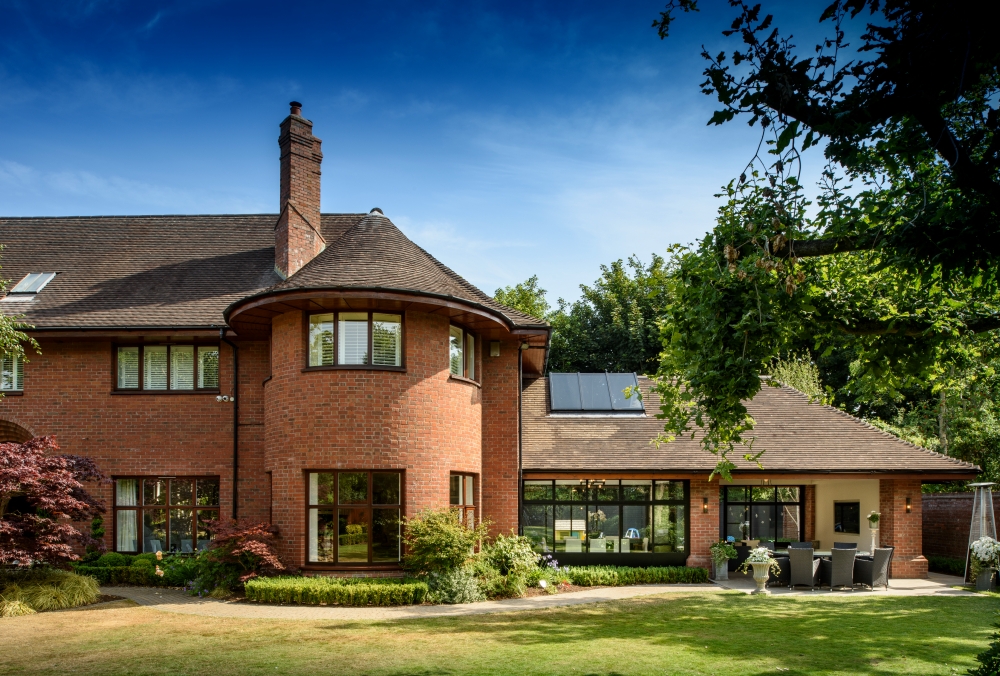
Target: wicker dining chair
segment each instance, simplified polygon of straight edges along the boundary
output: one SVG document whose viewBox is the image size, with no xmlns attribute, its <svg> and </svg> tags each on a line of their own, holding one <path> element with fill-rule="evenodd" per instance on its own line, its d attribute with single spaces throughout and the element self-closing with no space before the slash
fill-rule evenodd
<svg viewBox="0 0 1000 676">
<path fill-rule="evenodd" d="M 814 590 L 819 581 L 820 560 L 814 558 L 812 548 L 801 548 L 797 547 L 788 549 L 788 555 L 790 570 L 789 589 L 801 585 L 810 587 Z"/>
<path fill-rule="evenodd" d="M 853 589 L 855 561 L 857 549 L 834 548 L 831 552 L 832 560 L 830 586 L 831 590 L 840 587 L 847 587 Z"/>
<path fill-rule="evenodd" d="M 888 590 L 889 569 L 894 551 L 894 547 L 876 548 L 872 556 L 860 558 L 857 562 L 855 572 L 854 582 L 869 587 L 873 592 L 876 585 L 884 585 Z"/>
</svg>

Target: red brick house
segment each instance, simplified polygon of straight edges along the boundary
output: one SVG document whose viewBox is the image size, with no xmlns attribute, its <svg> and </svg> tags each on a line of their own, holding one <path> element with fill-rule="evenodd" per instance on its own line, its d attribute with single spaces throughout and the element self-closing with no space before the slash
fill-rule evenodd
<svg viewBox="0 0 1000 676">
<path fill-rule="evenodd" d="M 115 551 L 197 551 L 208 544 L 204 522 L 218 516 L 271 521 L 278 529 L 282 557 L 295 568 L 391 573 L 400 565 L 400 517 L 432 507 L 459 506 L 468 519 L 489 518 L 500 532 L 520 528 L 545 549 L 571 560 L 706 564 L 708 544 L 734 528 L 725 514 L 750 514 L 761 535 L 795 506 L 795 534 L 785 522 L 776 538 L 819 539 L 825 481 L 873 481 L 887 536 L 901 552 L 896 575 L 927 572 L 920 553 L 920 481 L 974 477 L 976 468 L 908 445 L 785 389 L 768 389 L 751 404 L 761 406 L 758 432 L 769 449 L 768 472 L 742 467 L 733 489 L 706 482 L 713 458 L 682 439 L 655 449 L 655 398 L 641 378 L 645 403 L 576 411 L 551 406 L 544 370 L 550 331 L 548 324 L 496 303 L 405 237 L 380 210 L 350 214 L 320 214 L 321 143 L 296 103 L 280 127 L 280 209 L 277 215 L 0 218 L 3 275 L 14 283 L 0 302 L 4 313 L 22 315 L 42 350 L 24 362 L 5 358 L 0 369 L 0 438 L 13 441 L 54 433 L 65 452 L 92 456 L 115 481 L 98 489 L 112 510 L 106 544 Z M 836 512 L 841 521 L 853 524 L 866 498 Z M 604 385 L 617 402 L 617 379 L 632 374 L 609 374 Z"/>
</svg>

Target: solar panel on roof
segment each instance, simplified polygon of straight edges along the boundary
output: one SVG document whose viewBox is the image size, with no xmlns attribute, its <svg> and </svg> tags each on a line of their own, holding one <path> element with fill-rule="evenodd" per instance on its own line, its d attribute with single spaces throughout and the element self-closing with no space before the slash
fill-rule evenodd
<svg viewBox="0 0 1000 676">
<path fill-rule="evenodd" d="M 634 373 L 606 373 L 611 397 L 612 410 L 623 410 L 628 411 L 632 410 L 639 411 L 643 410 L 642 403 L 635 392 L 627 399 L 624 392 L 625 388 L 637 388 L 637 379 Z"/>
<path fill-rule="evenodd" d="M 602 373 L 581 373 L 579 376 L 582 405 L 584 410 L 606 411 L 612 410 L 611 401 L 606 374 Z"/>
<path fill-rule="evenodd" d="M 549 378 L 550 402 L 552 410 L 582 410 L 578 373 L 550 373 Z"/>
</svg>

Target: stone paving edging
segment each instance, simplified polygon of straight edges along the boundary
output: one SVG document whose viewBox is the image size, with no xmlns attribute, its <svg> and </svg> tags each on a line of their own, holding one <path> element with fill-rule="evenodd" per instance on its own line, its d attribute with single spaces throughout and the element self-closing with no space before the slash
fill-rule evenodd
<svg viewBox="0 0 1000 676">
<path fill-rule="evenodd" d="M 455 605 L 433 605 L 382 607 L 352 607 L 260 604 L 244 602 L 236 603 L 207 598 L 194 597 L 181 590 L 139 587 L 101 587 L 101 593 L 124 597 L 138 604 L 162 611 L 193 615 L 250 619 L 341 620 L 391 620 L 462 616 L 552 608 L 611 601 L 659 594 L 695 591 L 717 593 L 727 591 L 715 584 L 656 584 L 604 588 L 552 595 Z"/>
</svg>

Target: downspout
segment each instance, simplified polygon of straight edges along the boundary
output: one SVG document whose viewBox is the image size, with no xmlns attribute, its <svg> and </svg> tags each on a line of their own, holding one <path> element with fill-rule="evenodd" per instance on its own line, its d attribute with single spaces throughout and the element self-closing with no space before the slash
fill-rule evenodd
<svg viewBox="0 0 1000 676">
<path fill-rule="evenodd" d="M 233 393 L 232 397 L 233 409 L 233 450 L 232 454 L 233 472 L 233 501 L 232 516 L 234 520 L 238 519 L 238 484 L 239 476 L 238 463 L 239 459 L 238 448 L 238 425 L 240 396 L 237 398 L 239 381 L 239 368 L 238 349 L 235 343 L 225 337 L 226 328 L 220 328 L 220 340 L 231 347 L 233 355 Z"/>
<path fill-rule="evenodd" d="M 522 468 L 522 401 L 523 379 L 523 362 L 522 364 L 523 351 L 519 345 L 518 354 L 518 377 L 517 386 L 518 390 L 517 403 L 518 431 L 518 461 L 517 504 L 518 533 L 523 535 L 521 520 L 523 511 L 522 498 L 523 475 Z"/>
</svg>

